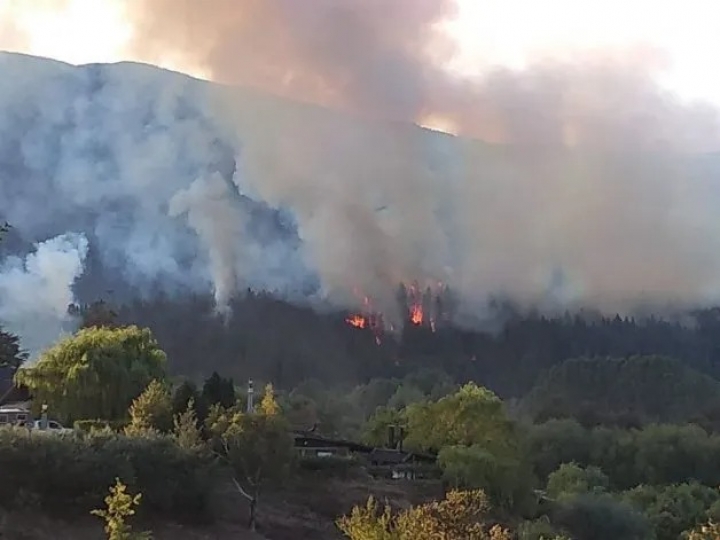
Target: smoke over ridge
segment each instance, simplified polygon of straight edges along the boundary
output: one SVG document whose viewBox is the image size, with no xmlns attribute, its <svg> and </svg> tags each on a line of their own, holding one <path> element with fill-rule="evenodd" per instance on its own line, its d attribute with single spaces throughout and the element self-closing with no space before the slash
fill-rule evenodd
<svg viewBox="0 0 720 540">
<path fill-rule="evenodd" d="M 717 111 L 707 105 L 682 103 L 652 82 L 659 57 L 655 50 L 635 49 L 632 54 L 598 54 L 533 65 L 522 71 L 492 69 L 472 80 L 448 73 L 437 61 L 452 54 L 452 45 L 435 31 L 436 23 L 454 9 L 449 1 L 262 0 L 222 1 L 155 0 L 131 3 L 138 28 L 136 46 L 151 54 L 175 54 L 207 67 L 217 81 L 242 85 L 219 87 L 141 65 L 86 66 L 79 68 L 13 55 L 0 55 L 0 217 L 14 224 L 16 237 L 32 244 L 71 232 L 84 233 L 104 265 L 119 272 L 137 291 L 213 291 L 219 308 L 245 286 L 279 291 L 292 299 L 325 298 L 338 307 L 358 309 L 365 294 L 390 318 L 397 316 L 394 295 L 398 282 L 446 283 L 460 295 L 465 313 L 479 313 L 488 294 L 504 294 L 525 305 L 549 309 L 582 306 L 624 312 L 647 306 L 685 307 L 712 304 L 720 299 L 720 201 Z M 25 296 L 0 296 L 0 320 L 11 321 L 26 310 Z M 461 136 L 455 137 L 412 126 L 430 115 L 450 122 Z M 60 290 L 68 290 L 76 275 L 68 273 Z M 70 246 L 57 246 L 57 254 L 72 252 Z M 7 270 L 0 275 L 0 288 L 9 280 Z"/>
</svg>

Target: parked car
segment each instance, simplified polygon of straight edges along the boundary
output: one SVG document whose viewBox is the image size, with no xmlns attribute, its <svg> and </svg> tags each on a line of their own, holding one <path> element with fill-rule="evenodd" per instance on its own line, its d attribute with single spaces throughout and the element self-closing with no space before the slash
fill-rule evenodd
<svg viewBox="0 0 720 540">
<path fill-rule="evenodd" d="M 58 422 L 53 420 L 48 420 L 46 429 L 42 429 L 40 420 L 35 420 L 28 423 L 24 422 L 18 423 L 18 427 L 29 427 L 34 431 L 51 433 L 58 434 L 73 433 L 73 429 L 67 428 Z"/>
</svg>

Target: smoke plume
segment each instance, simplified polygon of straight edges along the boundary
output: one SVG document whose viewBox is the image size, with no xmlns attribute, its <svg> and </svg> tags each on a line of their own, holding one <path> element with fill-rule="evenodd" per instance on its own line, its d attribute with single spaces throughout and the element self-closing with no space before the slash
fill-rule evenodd
<svg viewBox="0 0 720 540">
<path fill-rule="evenodd" d="M 24 260 L 18 257 L 9 257 L 0 266 L 0 319 L 9 330 L 23 337 L 23 346 L 31 358 L 55 341 L 72 322 L 68 314 L 68 306 L 75 300 L 71 286 L 82 273 L 88 246 L 86 238 L 81 235 L 69 233 L 48 240 L 37 245 L 35 251 L 28 255 Z"/>
<path fill-rule="evenodd" d="M 201 66 L 215 81 L 257 88 L 295 100 L 315 103 L 391 120 L 418 121 L 433 117 L 453 126 L 458 133 L 488 141 L 551 145 L 578 144 L 629 149 L 653 147 L 718 148 L 719 137 L 716 111 L 697 106 L 685 107 L 658 89 L 653 79 L 668 63 L 663 51 L 639 44 L 627 49 L 568 51 L 561 60 L 536 61 L 521 71 L 502 69 L 487 63 L 478 65 L 478 76 L 470 78 L 451 73 L 444 67 L 459 50 L 441 24 L 457 14 L 456 0 L 304 0 L 210 0 L 200 3 L 190 0 L 133 0 L 128 5 L 137 29 L 134 47 L 143 57 L 158 59 L 170 57 L 189 65 Z"/>
<path fill-rule="evenodd" d="M 222 87 L 142 65 L 85 66 L 80 68 L 10 55 L 0 58 L 0 218 L 9 220 L 24 242 L 35 242 L 70 231 L 83 231 L 105 266 L 117 270 L 139 293 L 213 290 L 220 310 L 244 286 L 269 289 L 297 298 L 323 299 L 341 308 L 362 308 L 365 295 L 392 320 L 397 284 L 417 281 L 421 286 L 446 283 L 460 296 L 465 313 L 480 313 L 489 294 L 506 295 L 525 306 L 553 309 L 591 307 L 609 312 L 708 305 L 720 301 L 720 189 L 716 183 L 720 168 L 718 111 L 706 104 L 682 102 L 654 82 L 665 59 L 653 49 L 589 52 L 513 70 L 487 66 L 474 79 L 453 74 L 442 66 L 455 49 L 437 25 L 456 8 L 451 0 L 206 0 L 133 0 L 127 3 L 136 26 L 135 48 L 149 59 L 167 57 L 204 67 Z M 432 117 L 452 125 L 458 137 L 422 129 L 414 125 Z"/>
</svg>

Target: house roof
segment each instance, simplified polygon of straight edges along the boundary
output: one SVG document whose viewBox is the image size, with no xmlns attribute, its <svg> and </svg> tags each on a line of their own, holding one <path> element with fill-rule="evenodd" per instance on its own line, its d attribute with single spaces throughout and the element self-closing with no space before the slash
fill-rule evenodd
<svg viewBox="0 0 720 540">
<path fill-rule="evenodd" d="M 375 448 L 370 454 L 371 461 L 380 464 L 397 464 L 404 463 L 411 459 L 412 455 L 408 453 L 393 449 Z"/>
<path fill-rule="evenodd" d="M 28 389 L 23 387 L 17 387 L 14 383 L 13 377 L 14 373 L 13 369 L 5 367 L 0 367 L 0 405 L 16 402 L 24 402 L 30 400 L 30 395 Z"/>
</svg>

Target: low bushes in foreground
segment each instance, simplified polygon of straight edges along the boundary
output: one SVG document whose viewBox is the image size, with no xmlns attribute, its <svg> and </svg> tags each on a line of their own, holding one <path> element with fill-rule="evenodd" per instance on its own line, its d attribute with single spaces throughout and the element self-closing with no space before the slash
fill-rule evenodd
<svg viewBox="0 0 720 540">
<path fill-rule="evenodd" d="M 119 479 L 133 491 L 143 493 L 143 514 L 161 516 L 181 521 L 207 521 L 211 516 L 211 497 L 214 489 L 215 469 L 213 457 L 201 450 L 185 449 L 176 444 L 172 437 L 157 435 L 138 437 L 129 437 L 108 431 L 66 436 L 29 435 L 26 430 L 4 429 L 0 431 L 0 505 L 36 509 L 50 513 L 85 514 L 101 505 L 109 487 Z"/>
</svg>

